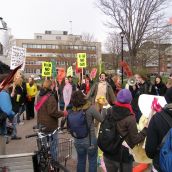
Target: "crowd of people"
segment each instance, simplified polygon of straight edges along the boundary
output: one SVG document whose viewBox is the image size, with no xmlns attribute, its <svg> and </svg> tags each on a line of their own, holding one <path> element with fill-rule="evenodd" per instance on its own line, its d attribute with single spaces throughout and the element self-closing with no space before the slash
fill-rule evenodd
<svg viewBox="0 0 172 172">
<path fill-rule="evenodd" d="M 164 83 L 161 77 L 157 75 L 153 83 L 144 76 L 137 74 L 134 75 L 135 81 L 135 85 L 126 84 L 125 88 L 122 88 L 120 76 L 116 75 L 112 77 L 112 75 L 107 76 L 103 71 L 99 76 L 98 81 L 94 80 L 87 75 L 83 78 L 81 82 L 74 83 L 72 76 L 67 77 L 60 83 L 54 79 L 46 78 L 41 85 L 35 83 L 34 79 L 31 75 L 26 82 L 22 74 L 19 70 L 15 75 L 12 83 L 6 85 L 0 93 L 0 110 L 7 114 L 7 118 L 0 126 L 0 139 L 1 145 L 4 145 L 4 139 L 7 144 L 10 140 L 17 140 L 22 139 L 17 133 L 17 125 L 23 125 L 22 115 L 25 110 L 26 112 L 26 120 L 31 120 L 36 117 L 39 126 L 45 126 L 46 128 L 45 132 L 48 133 L 53 131 L 58 127 L 62 128 L 66 125 L 67 117 L 71 111 L 78 111 L 83 110 L 85 113 L 87 122 L 89 127 L 90 133 L 87 137 L 80 139 L 74 138 L 74 144 L 77 154 L 77 172 L 82 172 L 86 171 L 86 161 L 88 155 L 89 167 L 89 172 L 97 172 L 97 162 L 98 150 L 97 139 L 99 124 L 105 119 L 107 111 L 105 109 L 110 107 L 116 123 L 117 130 L 121 136 L 125 138 L 125 145 L 122 145 L 122 158 L 120 152 L 112 154 L 104 153 L 104 161 L 107 172 L 117 172 L 120 168 L 121 160 L 123 164 L 123 172 L 132 172 L 134 158 L 129 150 L 132 149 L 138 144 L 144 141 L 146 137 L 145 149 L 147 156 L 153 160 L 152 170 L 156 172 L 161 172 L 159 161 L 159 147 L 163 138 L 169 130 L 170 128 L 167 122 L 163 119 L 162 115 L 165 111 L 172 119 L 172 78 L 168 79 L 167 83 Z M 165 97 L 167 104 L 161 111 L 156 113 L 151 119 L 151 120 L 145 123 L 142 131 L 138 131 L 137 126 L 142 115 L 138 105 L 139 96 L 143 94 L 147 94 Z M 51 151 L 54 159 L 56 159 L 56 147 L 58 139 L 56 136 L 52 141 Z M 0 154 L 5 154 L 5 146 L 1 146 Z M 12 133 L 8 134 L 8 128 L 11 124 L 13 128 Z M 0 84 L 7 75 L 3 74 L 0 77 Z M 104 98 L 104 102 L 100 103 L 100 98 Z"/>
</svg>

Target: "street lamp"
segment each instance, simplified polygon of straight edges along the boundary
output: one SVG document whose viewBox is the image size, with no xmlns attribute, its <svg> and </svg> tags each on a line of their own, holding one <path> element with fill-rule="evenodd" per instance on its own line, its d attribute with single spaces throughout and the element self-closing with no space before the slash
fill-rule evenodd
<svg viewBox="0 0 172 172">
<path fill-rule="evenodd" d="M 121 38 L 121 59 L 123 63 L 123 41 L 124 37 L 124 33 L 123 30 L 120 34 Z M 121 69 L 122 71 L 121 70 L 122 75 L 121 77 L 122 81 L 122 86 L 123 84 L 123 65 Z"/>
</svg>

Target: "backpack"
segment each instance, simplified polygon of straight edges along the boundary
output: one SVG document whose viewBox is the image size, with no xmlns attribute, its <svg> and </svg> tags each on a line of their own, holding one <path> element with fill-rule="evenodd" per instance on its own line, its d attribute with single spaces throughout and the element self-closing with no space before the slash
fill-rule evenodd
<svg viewBox="0 0 172 172">
<path fill-rule="evenodd" d="M 167 133 L 164 137 L 161 143 L 160 148 L 160 158 L 159 156 L 160 167 L 162 171 L 163 172 L 171 172 L 172 166 L 172 118 L 167 114 L 163 111 L 161 112 L 163 112 L 162 116 L 166 122 L 167 122 L 170 127 L 169 131 Z"/>
<path fill-rule="evenodd" d="M 88 136 L 90 132 L 90 129 L 89 129 L 87 121 L 85 112 L 82 110 L 78 111 L 72 111 L 68 114 L 67 119 L 67 123 L 68 129 L 70 133 L 73 137 L 78 139 L 82 139 Z"/>
<path fill-rule="evenodd" d="M 97 143 L 100 149 L 106 154 L 112 155 L 119 152 L 121 149 L 122 143 L 124 140 L 125 136 L 123 137 L 122 138 L 117 130 L 117 121 L 115 121 L 113 117 L 113 113 L 112 108 L 108 108 L 110 109 L 107 109 L 107 115 L 105 117 L 104 121 L 101 123 L 98 136 Z"/>
</svg>

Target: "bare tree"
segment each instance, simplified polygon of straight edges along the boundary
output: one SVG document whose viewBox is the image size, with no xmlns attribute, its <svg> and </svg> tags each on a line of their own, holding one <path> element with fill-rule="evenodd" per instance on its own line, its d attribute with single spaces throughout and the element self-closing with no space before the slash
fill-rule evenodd
<svg viewBox="0 0 172 172">
<path fill-rule="evenodd" d="M 161 13 L 164 8 L 166 8 L 167 2 L 170 0 L 97 0 L 97 4 L 98 6 L 105 14 L 106 15 L 111 18 L 111 21 L 109 22 L 108 23 L 111 28 L 117 29 L 117 28 L 121 30 L 125 35 L 125 36 L 128 46 L 130 58 L 130 62 L 132 66 L 135 64 L 135 58 L 137 54 L 139 48 L 143 40 L 148 36 L 149 36 L 149 33 L 152 29 L 152 27 L 157 25 L 157 17 L 161 22 L 161 20 L 163 16 Z"/>
<path fill-rule="evenodd" d="M 114 33 L 109 33 L 106 40 L 105 45 L 106 50 L 110 53 L 116 54 L 119 55 L 121 51 L 121 40 L 120 35 L 116 32 L 112 32 Z"/>
<path fill-rule="evenodd" d="M 116 32 L 111 32 L 113 33 L 109 33 L 106 40 L 105 44 L 105 48 L 107 52 L 111 54 L 114 59 L 113 58 L 114 63 L 112 64 L 115 64 L 115 68 L 118 68 L 118 61 L 121 51 L 121 40 L 120 35 Z"/>
<path fill-rule="evenodd" d="M 83 33 L 82 34 L 82 41 L 86 42 L 84 43 L 96 42 L 96 40 L 93 34 L 92 34 L 85 32 Z"/>
</svg>

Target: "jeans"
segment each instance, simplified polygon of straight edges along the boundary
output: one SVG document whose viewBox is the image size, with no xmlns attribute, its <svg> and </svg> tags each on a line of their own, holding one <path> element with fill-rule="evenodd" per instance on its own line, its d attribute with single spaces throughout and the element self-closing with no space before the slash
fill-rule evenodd
<svg viewBox="0 0 172 172">
<path fill-rule="evenodd" d="M 109 159 L 104 156 L 104 158 L 103 156 L 104 160 L 107 172 L 119 172 L 120 170 L 120 163 Z M 123 172 L 132 172 L 132 165 L 133 167 L 132 161 L 129 163 L 122 163 L 123 168 Z"/>
<path fill-rule="evenodd" d="M 13 118 L 12 122 L 13 130 L 11 137 L 17 137 L 17 128 L 16 125 L 17 127 L 18 116 L 20 115 L 16 114 Z"/>
<path fill-rule="evenodd" d="M 74 143 L 77 153 L 77 161 L 78 159 L 77 166 L 77 172 L 85 172 L 86 170 L 86 164 L 87 156 L 88 154 L 89 168 L 89 172 L 97 172 L 97 158 L 98 150 L 96 138 L 91 138 L 91 147 L 89 141 L 88 142 L 88 138 L 83 138 L 85 139 L 75 139 L 75 143 Z"/>
</svg>

